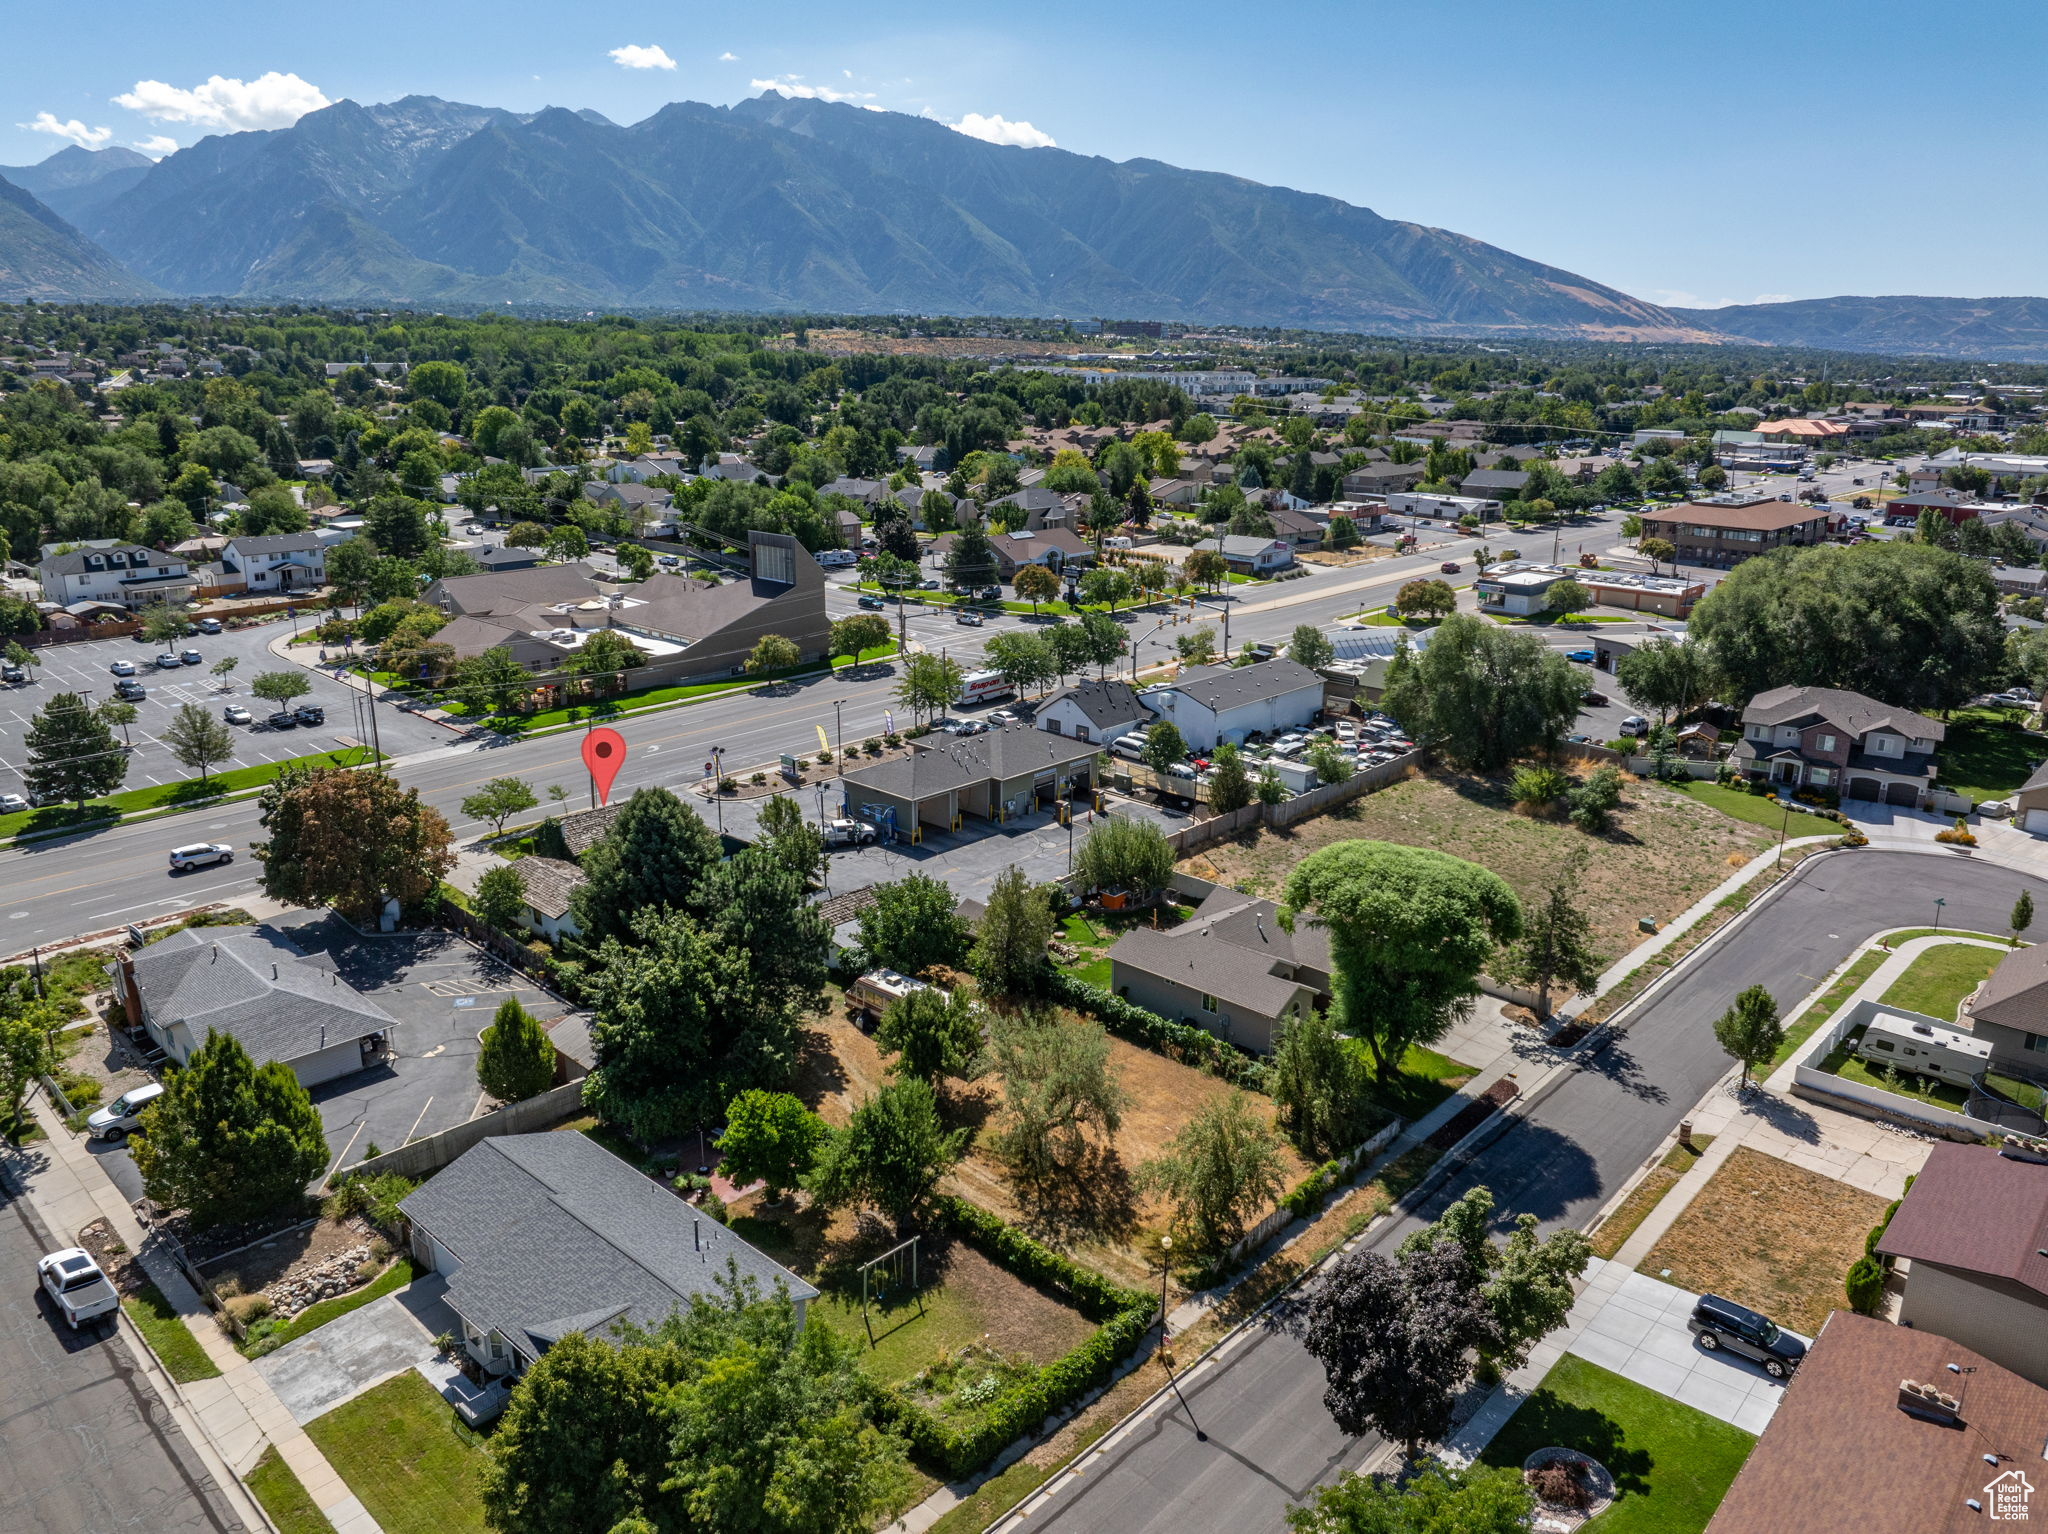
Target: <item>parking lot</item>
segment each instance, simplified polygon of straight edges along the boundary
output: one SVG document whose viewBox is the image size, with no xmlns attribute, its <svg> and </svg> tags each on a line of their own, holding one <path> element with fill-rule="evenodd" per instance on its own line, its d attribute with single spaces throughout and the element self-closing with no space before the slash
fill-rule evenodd
<svg viewBox="0 0 2048 1534">
<path fill-rule="evenodd" d="M 199 704 L 217 715 L 234 703 L 250 709 L 254 723 L 229 726 L 236 741 L 235 758 L 221 769 L 252 766 L 338 748 L 355 740 L 359 729 L 352 691 L 323 673 L 303 671 L 311 690 L 297 703 L 322 705 L 327 715 L 324 725 L 272 730 L 264 722 L 272 707 L 249 694 L 255 676 L 287 667 L 266 648 L 283 630 L 279 621 L 211 634 L 194 634 L 168 647 L 131 637 L 48 647 L 37 652 L 40 663 L 29 682 L 0 686 L 0 792 L 23 792 L 24 736 L 33 714 L 58 692 L 85 693 L 94 707 L 112 699 L 117 678 L 109 668 L 118 661 L 132 664 L 146 696 L 134 702 L 139 715 L 126 732 L 133 749 L 124 788 L 143 788 L 184 780 L 194 775 L 176 761 L 158 738 L 182 704 Z M 386 755 L 399 755 L 450 743 L 448 730 L 385 705 L 378 713 L 378 731 Z M 164 649 L 197 651 L 202 661 L 163 672 L 153 660 Z M 232 655 L 238 664 L 226 680 L 211 675 L 211 667 Z"/>
</svg>

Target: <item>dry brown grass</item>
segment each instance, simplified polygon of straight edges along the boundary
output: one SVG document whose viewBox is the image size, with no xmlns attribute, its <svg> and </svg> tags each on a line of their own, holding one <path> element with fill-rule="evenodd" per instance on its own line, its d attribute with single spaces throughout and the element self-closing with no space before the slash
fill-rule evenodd
<svg viewBox="0 0 2048 1534">
<path fill-rule="evenodd" d="M 1658 1277 L 1668 1268 L 1668 1281 L 1690 1290 L 1717 1294 L 1758 1310 L 1794 1331 L 1813 1336 L 1832 1309 L 1844 1306 L 1843 1274 L 1862 1253 L 1866 1233 L 1884 1212 L 1885 1199 L 1746 1147 L 1736 1149 L 1639 1266 L 1639 1271 Z"/>
<path fill-rule="evenodd" d="M 1630 780 L 1612 832 L 1593 838 L 1568 823 L 1515 814 L 1501 779 L 1445 772 L 1401 781 L 1283 831 L 1265 828 L 1192 855 L 1181 866 L 1196 875 L 1278 899 L 1288 873 L 1302 858 L 1328 844 L 1350 839 L 1375 839 L 1431 848 L 1476 861 L 1505 879 L 1527 901 L 1541 896 L 1570 855 L 1583 848 L 1591 855 L 1575 892 L 1594 925 L 1595 943 L 1611 961 L 1638 942 L 1637 918 L 1653 915 L 1661 923 L 1683 911 L 1725 878 L 1730 861 L 1746 861 L 1771 840 L 1755 828 L 1654 782 Z"/>
<path fill-rule="evenodd" d="M 1135 1185 L 1138 1167 L 1153 1157 L 1210 1102 L 1233 1090 L 1221 1080 L 1112 1038 L 1112 1062 L 1129 1097 L 1118 1134 L 1109 1143 L 1091 1133 L 1087 1156 L 1073 1175 L 1047 1187 L 1020 1189 L 1008 1167 L 979 1145 L 948 1180 L 946 1190 L 965 1197 L 1123 1284 L 1157 1283 L 1159 1264 L 1158 1237 L 1168 1226 L 1167 1206 Z M 813 1026 L 796 1091 L 831 1125 L 844 1125 L 858 1101 L 885 1085 L 887 1060 L 871 1038 L 846 1021 L 836 1001 L 825 1017 Z M 1001 1125 L 1000 1085 L 990 1077 L 976 1083 L 948 1082 L 946 1103 L 949 1119 L 991 1130 Z M 1290 1148 L 1283 1149 L 1283 1188 L 1301 1180 L 1308 1167 Z M 1274 1109 L 1269 1100 L 1255 1095 L 1250 1101 L 1270 1121 Z"/>
</svg>

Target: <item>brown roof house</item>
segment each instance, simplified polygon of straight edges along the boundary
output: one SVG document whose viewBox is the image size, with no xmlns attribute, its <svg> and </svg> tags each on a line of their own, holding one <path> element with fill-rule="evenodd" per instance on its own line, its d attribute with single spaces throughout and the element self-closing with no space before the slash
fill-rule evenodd
<svg viewBox="0 0 2048 1534">
<path fill-rule="evenodd" d="M 1758 694 L 1742 713 L 1742 737 L 1730 753 L 1731 764 L 1746 776 L 1788 788 L 1812 787 L 1837 790 L 1844 798 L 1917 806 L 1936 781 L 1935 749 L 1945 738 L 1946 726 L 1937 720 L 1842 689 L 1789 686 Z"/>
<path fill-rule="evenodd" d="M 1901 1323 L 1955 1339 L 2039 1385 L 2048 1386 L 2048 1161 L 2018 1149 L 1944 1143 L 1935 1147 L 1884 1232 L 1876 1250 L 1907 1263 Z"/>
<path fill-rule="evenodd" d="M 2007 953 L 1988 977 L 1959 1005 L 1958 1022 L 1991 1046 L 1990 1067 L 1993 1071 L 2048 1085 L 2048 945 L 2036 944 Z"/>
<path fill-rule="evenodd" d="M 1279 926 L 1277 905 L 1230 889 L 1220 887 L 1207 896 L 1193 917 L 1176 927 L 1157 931 L 1140 927 L 1127 932 L 1110 950 L 1111 986 L 1116 994 L 1171 1020 L 1195 1024 L 1250 1051 L 1270 1051 L 1282 1022 L 1329 1003 L 1332 964 L 1326 930 L 1306 916 L 1297 920 L 1292 934 Z"/>
<path fill-rule="evenodd" d="M 1829 1317 L 1705 1532 L 1709 1534 L 1957 1534 L 1991 1528 L 2036 1529 L 2048 1526 L 2048 1392 L 1942 1335 L 1836 1310 Z"/>
</svg>

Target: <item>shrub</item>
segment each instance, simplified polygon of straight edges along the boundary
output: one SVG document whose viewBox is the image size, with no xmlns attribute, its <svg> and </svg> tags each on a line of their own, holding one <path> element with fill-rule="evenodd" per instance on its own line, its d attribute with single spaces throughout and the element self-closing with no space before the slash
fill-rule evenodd
<svg viewBox="0 0 2048 1534">
<path fill-rule="evenodd" d="M 1771 785 L 1763 778 L 1751 778 L 1746 783 L 1746 791 L 1751 795 L 1757 797 L 1767 797 L 1771 795 Z"/>
<path fill-rule="evenodd" d="M 385 1230 L 397 1230 L 402 1219 L 398 1204 L 418 1186 L 417 1182 L 395 1173 L 370 1174 L 351 1173 L 338 1184 L 326 1202 L 324 1212 L 331 1218 L 342 1219 L 357 1215 L 366 1216 Z"/>
<path fill-rule="evenodd" d="M 259 1293 L 251 1295 L 237 1295 L 224 1299 L 224 1308 L 232 1318 L 246 1328 L 271 1315 L 272 1305 L 267 1295 Z"/>
<path fill-rule="evenodd" d="M 1318 1210 L 1324 1200 L 1343 1174 L 1340 1163 L 1332 1159 L 1315 1168 L 1298 1184 L 1281 1198 L 1281 1205 L 1297 1218 L 1308 1218 Z"/>
<path fill-rule="evenodd" d="M 1573 783 L 1568 774 L 1555 767 L 1544 764 L 1517 768 L 1511 779 L 1510 793 L 1514 803 L 1535 808 L 1544 808 L 1570 791 Z"/>
<path fill-rule="evenodd" d="M 764 785 L 768 780 L 765 771 L 756 771 L 749 776 L 749 783 L 755 786 Z"/>
<path fill-rule="evenodd" d="M 1527 1473 L 1527 1482 L 1539 1500 L 1557 1506 L 1583 1510 L 1591 1505 L 1592 1495 L 1586 1480 L 1583 1464 L 1574 1459 L 1555 1459 Z"/>
<path fill-rule="evenodd" d="M 1884 1281 L 1884 1270 L 1876 1259 L 1867 1255 L 1856 1260 L 1847 1271 L 1844 1282 L 1846 1295 L 1852 1308 L 1859 1314 L 1870 1315 L 1875 1313 L 1881 1300 Z"/>
</svg>

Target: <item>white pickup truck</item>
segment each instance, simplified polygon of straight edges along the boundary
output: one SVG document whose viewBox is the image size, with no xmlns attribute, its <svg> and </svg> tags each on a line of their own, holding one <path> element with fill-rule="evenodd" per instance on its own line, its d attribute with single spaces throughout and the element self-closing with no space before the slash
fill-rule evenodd
<svg viewBox="0 0 2048 1534">
<path fill-rule="evenodd" d="M 835 818 L 826 823 L 824 830 L 825 845 L 829 847 L 858 846 L 874 843 L 877 839 L 876 829 L 868 823 L 848 818 Z"/>
</svg>

